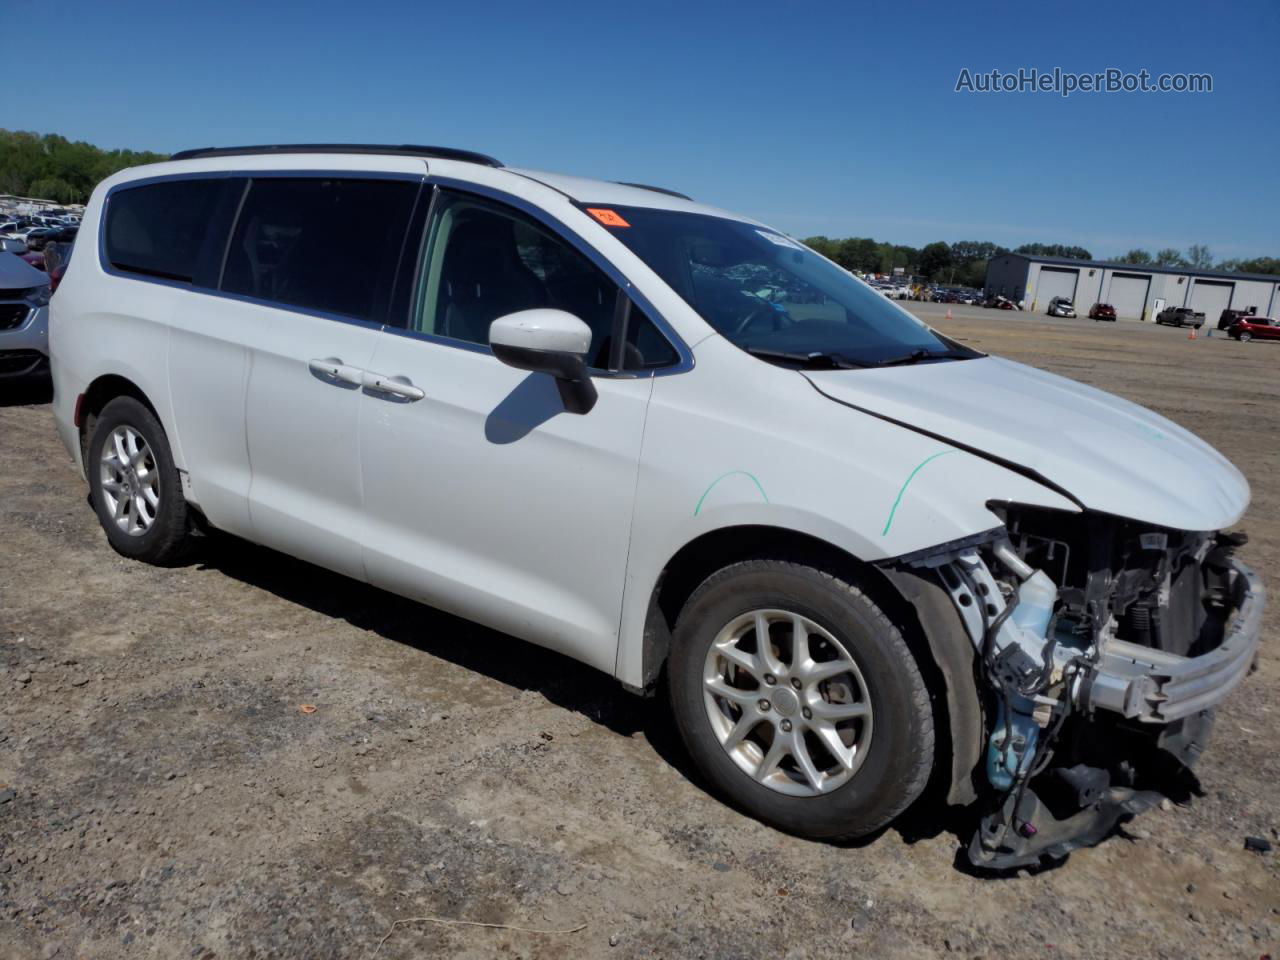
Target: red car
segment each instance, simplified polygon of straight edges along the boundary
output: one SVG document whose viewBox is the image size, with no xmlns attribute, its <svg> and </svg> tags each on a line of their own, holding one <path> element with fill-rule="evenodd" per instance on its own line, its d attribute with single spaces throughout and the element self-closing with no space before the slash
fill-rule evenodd
<svg viewBox="0 0 1280 960">
<path fill-rule="evenodd" d="M 1242 342 L 1246 342 L 1254 338 L 1265 339 L 1280 339 L 1280 324 L 1276 319 L 1256 316 L 1248 316 L 1238 319 L 1228 330 L 1228 335 Z"/>
<path fill-rule="evenodd" d="M 1115 321 L 1117 318 L 1114 306 L 1104 303 L 1095 303 L 1090 309 L 1088 313 L 1089 318 L 1096 320 L 1102 320 Z"/>
</svg>

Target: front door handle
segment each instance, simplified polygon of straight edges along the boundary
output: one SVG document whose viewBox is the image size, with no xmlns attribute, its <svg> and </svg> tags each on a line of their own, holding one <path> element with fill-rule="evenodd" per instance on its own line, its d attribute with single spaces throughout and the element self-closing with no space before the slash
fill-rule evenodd
<svg viewBox="0 0 1280 960">
<path fill-rule="evenodd" d="M 425 392 L 411 383 L 405 376 L 387 376 L 366 371 L 363 374 L 362 386 L 368 391 L 381 394 L 385 394 L 403 401 L 410 402 L 420 400 L 425 396 Z"/>
<path fill-rule="evenodd" d="M 344 364 L 341 359 L 333 357 L 309 360 L 308 366 L 311 372 L 321 378 L 331 382 L 356 386 L 362 385 L 365 372 L 359 368 Z"/>
</svg>

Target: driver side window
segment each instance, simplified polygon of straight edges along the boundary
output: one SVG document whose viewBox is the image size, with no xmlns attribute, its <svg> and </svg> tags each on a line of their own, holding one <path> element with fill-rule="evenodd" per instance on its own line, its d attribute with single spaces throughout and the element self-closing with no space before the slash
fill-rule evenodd
<svg viewBox="0 0 1280 960">
<path fill-rule="evenodd" d="M 476 344 L 488 344 L 490 323 L 506 314 L 539 307 L 551 307 L 572 313 L 591 327 L 592 339 L 588 362 L 596 368 L 608 367 L 608 342 L 612 330 L 618 287 L 580 252 L 525 215 L 490 201 L 442 190 L 427 226 L 427 237 L 412 330 Z"/>
</svg>

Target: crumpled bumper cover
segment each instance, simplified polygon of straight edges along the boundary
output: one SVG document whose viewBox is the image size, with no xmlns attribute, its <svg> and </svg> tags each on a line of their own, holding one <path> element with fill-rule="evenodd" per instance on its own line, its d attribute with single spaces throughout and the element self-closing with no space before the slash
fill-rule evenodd
<svg viewBox="0 0 1280 960">
<path fill-rule="evenodd" d="M 1265 599 L 1263 583 L 1252 570 L 1233 559 L 1236 615 L 1219 647 L 1201 655 L 1188 658 L 1124 641 L 1110 641 L 1087 681 L 1081 697 L 1090 708 L 1110 711 L 1141 722 L 1165 724 L 1207 709 L 1221 702 L 1251 670 L 1256 660 Z"/>
</svg>

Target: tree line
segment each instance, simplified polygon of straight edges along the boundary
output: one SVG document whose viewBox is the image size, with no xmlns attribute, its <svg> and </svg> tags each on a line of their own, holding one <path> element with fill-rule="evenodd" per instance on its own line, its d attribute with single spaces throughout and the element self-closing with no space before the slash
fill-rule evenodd
<svg viewBox="0 0 1280 960">
<path fill-rule="evenodd" d="M 55 201 L 62 204 L 85 203 L 96 183 L 124 168 L 167 159 L 167 155 L 147 151 L 115 150 L 108 151 L 82 141 L 70 141 L 59 135 L 0 129 L 0 193 Z"/>
</svg>

